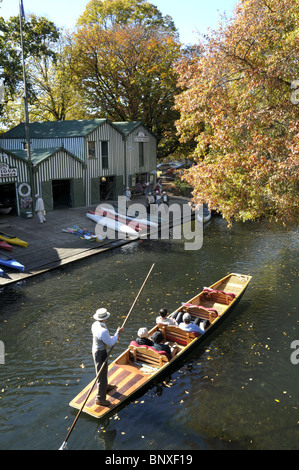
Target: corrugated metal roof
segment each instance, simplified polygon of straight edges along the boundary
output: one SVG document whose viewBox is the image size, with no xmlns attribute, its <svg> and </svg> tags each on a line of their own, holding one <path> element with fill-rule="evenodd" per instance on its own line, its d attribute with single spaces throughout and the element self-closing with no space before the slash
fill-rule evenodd
<svg viewBox="0 0 299 470">
<path fill-rule="evenodd" d="M 107 119 L 95 119 L 91 120 L 83 120 L 61 121 L 56 121 L 36 122 L 30 123 L 30 138 L 39 139 L 81 137 L 85 136 L 107 121 Z M 2 134 L 1 138 L 6 139 L 26 139 L 25 130 L 25 124 L 22 123 L 17 126 L 6 133 Z"/>
<path fill-rule="evenodd" d="M 38 165 L 48 158 L 54 155 L 58 152 L 61 151 L 65 152 L 69 155 L 77 160 L 78 160 L 78 158 L 65 149 L 61 147 L 51 147 L 53 148 L 41 149 L 32 149 L 30 153 L 31 157 L 31 160 L 34 165 Z M 26 150 L 8 150 L 2 149 L 0 146 L 0 151 L 2 151 L 2 153 L 7 153 L 13 156 L 15 156 L 25 161 L 28 161 L 28 157 L 27 152 Z M 84 163 L 80 161 L 82 164 Z"/>
<path fill-rule="evenodd" d="M 113 122 L 112 124 L 121 132 L 125 135 L 129 135 L 132 132 L 138 127 L 144 124 L 140 121 L 132 121 L 128 122 Z"/>
<path fill-rule="evenodd" d="M 107 119 L 94 119 L 92 120 L 81 120 L 59 121 L 33 122 L 29 124 L 30 139 L 43 139 L 66 138 L 84 137 L 88 135 L 100 126 L 107 123 L 124 135 L 127 136 L 141 125 L 145 127 L 142 121 L 111 122 Z M 2 139 L 26 139 L 25 128 L 25 124 L 22 123 L 0 136 L 0 143 Z M 147 129 L 152 135 L 152 132 Z"/>
</svg>

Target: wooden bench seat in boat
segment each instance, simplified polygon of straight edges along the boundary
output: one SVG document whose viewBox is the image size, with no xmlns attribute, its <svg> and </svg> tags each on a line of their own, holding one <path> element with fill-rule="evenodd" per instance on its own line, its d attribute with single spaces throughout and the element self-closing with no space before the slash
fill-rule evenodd
<svg viewBox="0 0 299 470">
<path fill-rule="evenodd" d="M 200 318 L 202 320 L 208 320 L 211 324 L 219 315 L 217 310 L 212 308 L 208 308 L 200 305 L 190 304 L 184 304 L 183 306 L 183 310 L 187 312 L 191 315 L 193 322 L 196 318 Z"/>
<path fill-rule="evenodd" d="M 165 363 L 169 362 L 168 354 L 163 351 L 157 351 L 150 346 L 143 345 L 143 346 L 138 345 L 135 341 L 132 341 L 129 346 L 129 350 L 131 354 L 131 357 L 134 362 L 139 362 L 148 364 L 161 368 Z"/>
<path fill-rule="evenodd" d="M 183 330 L 177 326 L 169 325 L 165 325 L 159 324 L 158 326 L 163 335 L 165 341 L 175 342 L 180 345 L 184 345 L 183 346 L 187 345 L 193 340 L 199 336 L 200 336 L 200 333 L 194 332 L 188 332 Z"/>
<path fill-rule="evenodd" d="M 218 303 L 228 305 L 233 301 L 236 296 L 232 293 L 228 293 L 221 291 L 211 289 L 207 288 L 204 288 L 202 295 L 204 300 Z"/>
</svg>

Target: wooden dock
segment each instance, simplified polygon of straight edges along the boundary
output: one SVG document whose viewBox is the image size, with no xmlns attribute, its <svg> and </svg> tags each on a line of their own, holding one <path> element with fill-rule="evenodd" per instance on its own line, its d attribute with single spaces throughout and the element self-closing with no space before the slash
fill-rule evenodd
<svg viewBox="0 0 299 470">
<path fill-rule="evenodd" d="M 76 225 L 81 228 L 85 228 L 93 233 L 95 232 L 95 223 L 85 217 L 88 210 L 95 210 L 96 206 L 89 207 L 75 208 L 56 210 L 47 214 L 47 223 L 40 224 L 37 216 L 30 219 L 26 219 L 19 217 L 9 216 L 0 216 L 0 231 L 15 236 L 29 243 L 27 248 L 14 245 L 11 254 L 2 250 L 0 252 L 6 253 L 25 266 L 25 272 L 22 273 L 8 268 L 4 268 L 5 273 L 3 277 L 0 277 L 0 288 L 29 278 L 76 261 L 113 249 L 117 248 L 132 242 L 132 239 L 106 239 L 101 242 L 84 240 L 72 234 L 63 232 L 67 228 Z M 185 204 L 189 201 L 183 198 L 171 202 Z M 144 202 L 144 197 L 139 201 L 133 202 Z"/>
<path fill-rule="evenodd" d="M 66 233 L 61 230 L 77 225 L 82 228 L 86 228 L 93 233 L 95 232 L 95 224 L 86 218 L 87 207 L 76 209 L 57 210 L 47 214 L 47 223 L 40 224 L 38 218 L 26 219 L 10 216 L 0 217 L 0 231 L 13 235 L 29 243 L 27 248 L 15 245 L 14 244 L 12 252 L 8 254 L 25 266 L 25 272 L 23 273 L 7 268 L 3 268 L 5 272 L 4 276 L 0 278 L 0 288 L 21 281 L 48 271 L 96 254 L 119 247 L 132 241 L 131 239 L 121 240 L 104 240 L 101 242 L 85 240 L 78 237 L 70 233 Z M 2 249 L 1 252 L 6 253 Z"/>
</svg>

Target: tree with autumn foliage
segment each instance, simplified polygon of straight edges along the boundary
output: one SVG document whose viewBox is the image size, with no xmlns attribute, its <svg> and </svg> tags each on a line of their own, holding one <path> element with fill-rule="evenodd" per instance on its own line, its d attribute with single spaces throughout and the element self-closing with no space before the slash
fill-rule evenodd
<svg viewBox="0 0 299 470">
<path fill-rule="evenodd" d="M 286 222 L 298 222 L 298 199 L 299 105 L 291 99 L 292 85 L 299 77 L 298 15 L 299 7 L 297 0 L 240 0 L 230 21 L 223 21 L 217 30 L 202 38 L 199 44 L 200 53 L 193 57 L 183 59 L 177 68 L 179 75 L 179 85 L 185 90 L 176 99 L 176 107 L 181 114 L 177 127 L 182 142 L 196 141 L 196 148 L 192 156 L 197 164 L 184 173 L 183 179 L 192 185 L 195 204 L 208 203 L 210 208 L 218 210 L 228 222 L 252 220 L 264 217 L 270 220 Z"/>
<path fill-rule="evenodd" d="M 71 48 L 72 60 L 74 68 L 75 86 L 80 92 L 88 110 L 93 117 L 106 117 L 113 121 L 141 121 L 158 137 L 160 157 L 166 155 L 175 149 L 178 143 L 175 126 L 179 114 L 174 108 L 174 96 L 178 93 L 177 77 L 172 64 L 180 58 L 181 48 L 176 29 L 170 17 L 163 17 L 157 8 L 144 0 L 128 0 L 106 1 L 91 0 L 78 22 L 78 26 Z"/>
</svg>

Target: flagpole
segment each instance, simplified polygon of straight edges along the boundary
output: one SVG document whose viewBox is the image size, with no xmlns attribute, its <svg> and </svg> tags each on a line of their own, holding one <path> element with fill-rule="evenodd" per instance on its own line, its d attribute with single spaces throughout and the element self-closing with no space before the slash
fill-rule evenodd
<svg viewBox="0 0 299 470">
<path fill-rule="evenodd" d="M 19 11 L 20 33 L 21 39 L 22 59 L 23 71 L 24 93 L 24 101 L 25 123 L 25 133 L 26 137 L 27 151 L 29 170 L 29 185 L 31 189 L 32 207 L 32 213 L 34 213 L 33 207 L 34 195 L 34 190 L 33 171 L 31 155 L 30 139 L 29 122 L 28 101 L 27 86 L 25 66 L 24 47 L 22 18 L 25 17 L 24 9 L 23 4 L 23 0 L 19 0 Z"/>
</svg>

